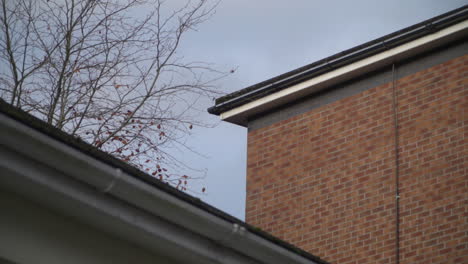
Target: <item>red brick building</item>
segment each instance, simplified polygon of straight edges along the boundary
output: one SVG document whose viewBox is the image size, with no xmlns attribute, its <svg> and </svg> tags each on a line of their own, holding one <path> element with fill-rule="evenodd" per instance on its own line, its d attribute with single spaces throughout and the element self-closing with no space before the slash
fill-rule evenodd
<svg viewBox="0 0 468 264">
<path fill-rule="evenodd" d="M 223 120 L 248 127 L 248 152 L 246 221 L 330 262 L 339 264 L 364 263 L 468 263 L 468 142 L 468 37 L 468 7 L 461 8 L 311 64 L 218 99 L 215 106 L 209 109 L 211 113 L 220 115 Z"/>
</svg>

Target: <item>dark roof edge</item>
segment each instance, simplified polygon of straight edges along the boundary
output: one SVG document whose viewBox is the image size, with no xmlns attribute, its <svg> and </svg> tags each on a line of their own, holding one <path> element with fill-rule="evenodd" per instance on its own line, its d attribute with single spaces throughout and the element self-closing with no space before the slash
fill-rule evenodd
<svg viewBox="0 0 468 264">
<path fill-rule="evenodd" d="M 81 152 L 113 167 L 118 168 L 139 180 L 188 203 L 219 218 L 234 224 L 235 223 L 245 228 L 249 231 L 261 237 L 298 255 L 321 264 L 329 264 L 324 260 L 273 236 L 270 234 L 246 223 L 237 218 L 222 211 L 208 204 L 169 185 L 114 157 L 75 137 L 72 136 L 57 128 L 52 126 L 20 109 L 9 104 L 0 97 L 0 113 L 4 114 L 9 117 L 19 122 L 69 146 Z"/>
<path fill-rule="evenodd" d="M 217 115 L 247 103 L 258 99 L 314 77 L 363 59 L 430 34 L 462 21 L 468 18 L 468 4 L 456 9 L 400 30 L 333 55 L 283 74 L 248 87 L 238 91 L 216 99 L 215 106 L 209 108 L 207 112 Z"/>
</svg>

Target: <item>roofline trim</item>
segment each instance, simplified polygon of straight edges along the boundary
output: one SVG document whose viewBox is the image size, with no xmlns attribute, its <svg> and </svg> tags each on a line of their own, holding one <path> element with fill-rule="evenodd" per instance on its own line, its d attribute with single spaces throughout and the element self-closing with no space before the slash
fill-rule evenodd
<svg viewBox="0 0 468 264">
<path fill-rule="evenodd" d="M 344 79 L 349 79 L 355 75 L 370 71 L 382 66 L 389 61 L 394 61 L 410 55 L 419 48 L 429 46 L 453 35 L 462 32 L 468 28 L 468 21 L 464 21 L 450 26 L 432 34 L 422 37 L 366 58 L 328 72 L 279 91 L 268 95 L 221 113 L 220 117 L 222 120 L 246 126 L 247 117 L 278 106 L 287 101 L 293 100 L 321 89 L 324 86 L 328 86 L 333 82 L 338 82 Z"/>
<path fill-rule="evenodd" d="M 13 172 L 18 176 L 13 179 L 0 178 L 0 185 L 12 186 L 10 181 L 35 183 L 42 188 L 35 188 L 35 194 L 41 197 L 52 197 L 48 190 L 60 193 L 70 199 L 49 199 L 47 203 L 58 203 L 62 205 L 72 200 L 97 210 L 87 218 L 92 220 L 94 216 L 113 214 L 128 225 L 133 226 L 146 233 L 148 237 L 159 237 L 188 250 L 212 260 L 216 260 L 222 257 L 244 256 L 253 260 L 268 263 L 292 263 L 303 264 L 308 263 L 325 264 L 326 262 L 301 250 L 296 251 L 291 247 L 282 246 L 252 230 L 248 225 L 229 221 L 142 181 L 125 171 L 105 163 L 72 147 L 67 144 L 8 115 L 0 112 L 0 155 L 7 153 L 9 158 L 0 161 L 0 168 Z M 156 222 L 162 219 L 179 226 L 185 231 L 178 233 L 176 238 L 160 233 L 153 233 L 154 228 L 147 226 L 134 214 L 138 211 L 153 216 Z M 34 166 L 50 168 L 49 173 L 45 173 L 21 166 L 13 166 L 12 164 L 22 159 L 30 160 Z M 195 237 L 189 234 L 196 234 L 204 243 L 198 247 L 191 248 L 182 237 Z M 122 201 L 133 210 L 130 211 L 119 209 L 105 202 L 107 198 L 117 201 Z M 89 186 L 101 197 L 98 199 L 85 195 L 79 190 L 84 186 Z M 223 254 L 215 251 L 222 248 L 231 249 L 232 254 Z M 19 191 L 24 185 L 14 184 Z M 62 186 L 66 186 L 68 191 L 64 192 Z M 67 206 L 72 212 L 75 207 Z M 133 234 L 124 234 L 130 238 Z M 213 244 L 219 245 L 213 248 Z M 65 181 L 70 182 L 65 185 Z"/>
</svg>

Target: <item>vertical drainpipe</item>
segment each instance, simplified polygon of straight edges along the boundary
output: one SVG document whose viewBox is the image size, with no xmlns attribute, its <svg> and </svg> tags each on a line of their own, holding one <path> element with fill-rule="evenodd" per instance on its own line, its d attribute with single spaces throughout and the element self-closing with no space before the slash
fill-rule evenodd
<svg viewBox="0 0 468 264">
<path fill-rule="evenodd" d="M 397 86 L 396 84 L 397 80 L 395 64 L 394 62 L 392 65 L 392 103 L 394 122 L 394 134 L 395 168 L 395 263 L 398 264 L 400 263 L 400 201 L 399 178 L 400 174 L 399 167 L 399 139 L 398 122 L 397 99 Z"/>
</svg>

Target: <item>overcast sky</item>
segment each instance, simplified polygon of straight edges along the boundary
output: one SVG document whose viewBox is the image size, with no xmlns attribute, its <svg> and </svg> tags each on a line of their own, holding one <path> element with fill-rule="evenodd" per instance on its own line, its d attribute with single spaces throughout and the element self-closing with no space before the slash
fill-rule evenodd
<svg viewBox="0 0 468 264">
<path fill-rule="evenodd" d="M 395 0 L 391 1 L 377 0 L 294 0 L 287 1 L 271 0 L 222 0 L 217 8 L 216 14 L 208 21 L 201 25 L 197 32 L 190 33 L 184 40 L 181 52 L 188 58 L 215 63 L 221 69 L 237 68 L 236 73 L 222 81 L 220 85 L 221 89 L 227 92 L 235 91 L 363 43 L 467 4 L 468 0 Z M 194 167 L 207 170 L 206 179 L 191 184 L 196 189 L 203 185 L 207 187 L 207 194 L 198 196 L 203 200 L 226 212 L 243 220 L 245 205 L 246 149 L 247 132 L 246 128 L 220 121 L 216 128 L 195 128 L 193 136 L 188 139 L 188 144 L 207 157 L 186 153 L 178 153 L 179 158 Z M 204 113 L 200 117 L 214 124 L 220 118 Z M 205 101 L 200 107 L 207 108 L 215 102 Z"/>
</svg>

